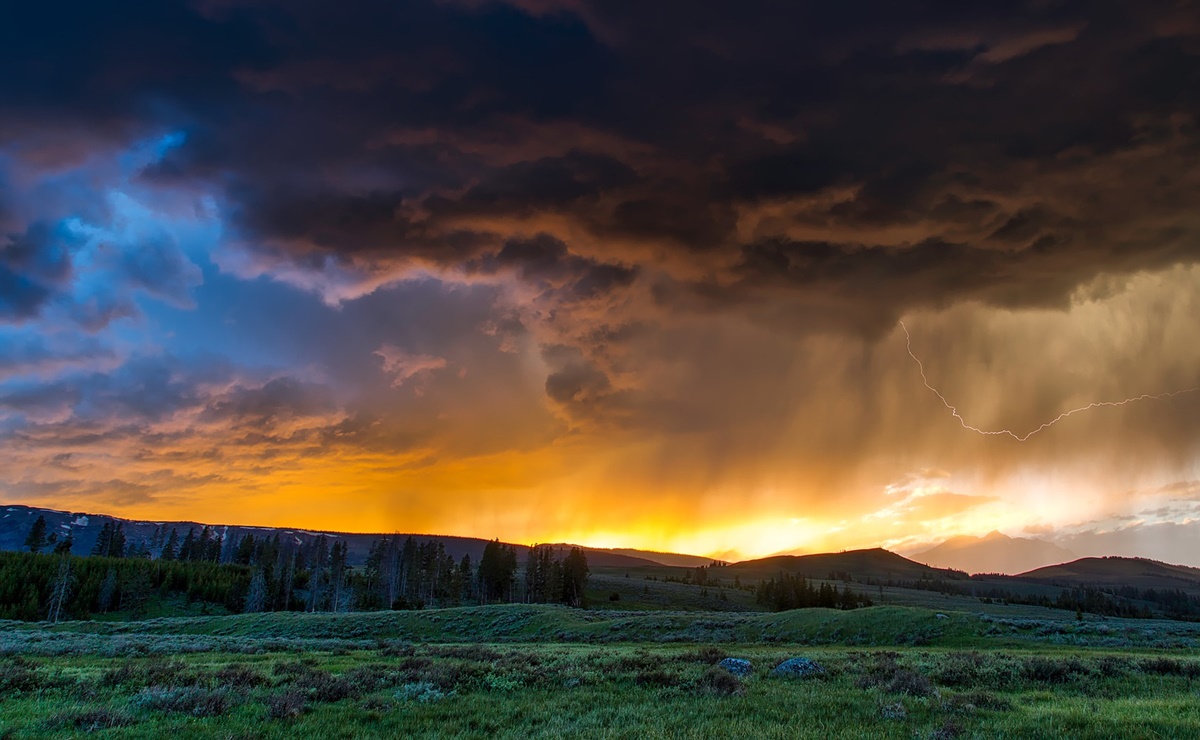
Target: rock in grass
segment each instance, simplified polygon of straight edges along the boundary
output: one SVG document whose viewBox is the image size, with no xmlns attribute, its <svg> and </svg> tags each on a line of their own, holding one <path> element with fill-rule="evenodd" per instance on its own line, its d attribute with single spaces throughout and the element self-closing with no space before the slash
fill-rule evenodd
<svg viewBox="0 0 1200 740">
<path fill-rule="evenodd" d="M 791 677 L 804 678 L 824 674 L 824 668 L 810 658 L 796 657 L 783 661 L 772 670 L 771 675 L 779 677 Z"/>
<path fill-rule="evenodd" d="M 736 677 L 744 677 L 752 674 L 752 663 L 748 660 L 737 658 L 724 658 L 717 665 Z"/>
</svg>

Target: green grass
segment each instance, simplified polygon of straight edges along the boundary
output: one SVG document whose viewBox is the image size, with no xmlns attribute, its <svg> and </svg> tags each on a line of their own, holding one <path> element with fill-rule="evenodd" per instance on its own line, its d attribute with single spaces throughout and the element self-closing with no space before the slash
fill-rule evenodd
<svg viewBox="0 0 1200 740">
<path fill-rule="evenodd" d="M 778 613 L 588 611 L 549 606 L 506 605 L 442 610 L 348 614 L 276 614 L 167 618 L 125 623 L 77 622 L 54 626 L 0 623 L 0 738 L 177 736 L 225 738 L 346 737 L 812 737 L 1194 737 L 1200 734 L 1200 659 L 1194 650 L 1197 626 L 1161 621 L 981 618 L 979 614 L 890 606 L 843 612 L 817 609 Z M 803 680 L 773 677 L 770 668 L 793 655 L 813 658 L 825 667 L 824 675 Z M 741 681 L 713 666 L 726 655 L 752 660 L 753 674 Z"/>
<path fill-rule="evenodd" d="M 123 639 L 131 644 L 167 635 L 180 641 L 190 637 L 238 641 L 342 641 L 349 644 L 383 638 L 430 642 L 527 642 L 598 643 L 631 642 L 666 643 L 684 642 L 841 644 L 865 646 L 907 645 L 988 646 L 1047 644 L 1081 647 L 1124 647 L 1195 648 L 1200 646 L 1200 623 L 1089 617 L 1079 622 L 1071 612 L 1044 610 L 1048 618 L 1005 617 L 1007 607 L 996 607 L 991 614 L 897 606 L 872 607 L 849 611 L 806 609 L 775 613 L 582 610 L 552 605 L 511 604 L 416 611 L 349 613 L 283 613 L 165 618 L 125 622 L 80 621 L 49 625 L 14 622 L 0 623 L 0 652 L 5 652 L 5 642 L 51 644 L 56 640 Z"/>
<path fill-rule="evenodd" d="M 841 647 L 806 649 L 789 646 L 644 646 L 538 645 L 500 646 L 392 645 L 383 650 L 311 653 L 300 660 L 288 654 L 113 658 L 75 656 L 1 663 L 0 733 L 12 738 L 97 735 L 116 737 L 299 737 L 904 737 L 955 736 L 1060 737 L 1189 737 L 1200 727 L 1200 704 L 1194 701 L 1200 666 L 1195 660 L 1165 661 L 1130 651 L 1096 651 L 1080 657 L 1035 650 L 972 652 L 941 650 L 864 651 Z M 786 679 L 770 676 L 771 666 L 798 653 L 817 660 L 827 672 L 818 678 Z M 738 682 L 711 665 L 727 652 L 753 661 L 754 675 Z M 287 694 L 296 699 L 295 716 L 272 715 L 271 705 Z"/>
</svg>

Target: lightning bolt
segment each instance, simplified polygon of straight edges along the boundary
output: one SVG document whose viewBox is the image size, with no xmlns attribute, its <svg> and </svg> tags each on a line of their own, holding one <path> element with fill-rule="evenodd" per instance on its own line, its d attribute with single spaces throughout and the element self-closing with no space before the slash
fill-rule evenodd
<svg viewBox="0 0 1200 740">
<path fill-rule="evenodd" d="M 985 430 L 969 424 L 959 412 L 956 406 L 950 403 L 937 388 L 930 383 L 926 375 L 923 363 L 913 352 L 911 346 L 911 336 L 904 322 L 898 322 L 906 336 L 906 347 L 909 355 L 917 365 L 925 387 L 937 396 L 943 404 L 959 422 L 963 428 L 987 436 L 1008 436 L 1019 442 L 1023 442 L 1042 431 L 1075 414 L 1100 407 L 1117 407 L 1141 401 L 1167 399 L 1182 395 L 1200 392 L 1200 387 L 1196 387 L 1155 394 L 1144 394 L 1118 401 L 1101 401 L 1092 403 L 1060 413 L 1057 417 L 1022 435 L 1007 429 Z"/>
</svg>

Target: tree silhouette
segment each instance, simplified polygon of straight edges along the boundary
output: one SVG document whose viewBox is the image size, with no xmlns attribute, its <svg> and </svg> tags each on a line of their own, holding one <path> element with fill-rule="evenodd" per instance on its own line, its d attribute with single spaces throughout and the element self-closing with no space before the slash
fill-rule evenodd
<svg viewBox="0 0 1200 740">
<path fill-rule="evenodd" d="M 562 565 L 562 602 L 572 606 L 584 606 L 584 591 L 590 571 L 588 565 L 586 555 L 580 547 L 572 547 L 571 551 L 564 559 Z"/>
<path fill-rule="evenodd" d="M 55 555 L 69 555 L 74 544 L 73 535 L 68 532 L 66 536 L 55 544 L 53 551 Z"/>
<path fill-rule="evenodd" d="M 44 515 L 39 515 L 33 524 L 27 537 L 24 543 L 31 553 L 38 553 L 46 546 L 47 542 L 46 530 L 47 526 Z"/>
</svg>

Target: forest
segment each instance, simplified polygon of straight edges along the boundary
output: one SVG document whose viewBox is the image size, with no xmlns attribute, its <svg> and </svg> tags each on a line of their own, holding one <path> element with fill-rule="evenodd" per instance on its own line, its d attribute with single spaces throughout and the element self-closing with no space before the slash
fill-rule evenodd
<svg viewBox="0 0 1200 740">
<path fill-rule="evenodd" d="M 121 524 L 105 525 L 89 555 L 72 555 L 70 539 L 54 542 L 45 533 L 45 521 L 39 516 L 25 542 L 27 553 L 0 553 L 0 619 L 39 620 L 83 619 L 114 612 L 129 617 L 144 617 L 169 600 L 230 613 L 281 611 L 333 612 L 412 609 L 494 603 L 558 603 L 582 607 L 589 570 L 586 554 L 577 546 L 565 551 L 544 544 L 530 547 L 520 579 L 516 547 L 495 540 L 488 543 L 477 563 L 467 555 L 456 561 L 439 541 L 397 536 L 376 539 L 363 566 L 350 567 L 345 543 L 323 536 L 297 544 L 278 535 L 223 540 L 212 527 L 191 528 L 181 537 L 177 530 L 160 528 L 149 541 L 128 543 Z"/>
</svg>

